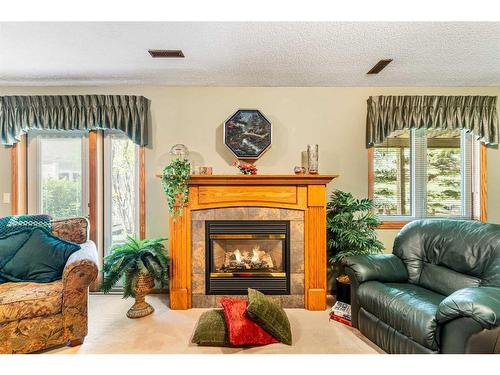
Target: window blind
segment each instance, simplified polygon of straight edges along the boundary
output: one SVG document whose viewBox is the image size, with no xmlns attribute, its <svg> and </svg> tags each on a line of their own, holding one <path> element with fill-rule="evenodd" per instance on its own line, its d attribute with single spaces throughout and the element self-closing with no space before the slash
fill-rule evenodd
<svg viewBox="0 0 500 375">
<path fill-rule="evenodd" d="M 477 142 L 467 130 L 412 129 L 392 134 L 383 144 L 376 145 L 374 151 L 374 182 L 373 197 L 378 214 L 385 220 L 407 220 L 416 218 L 437 217 L 474 218 L 473 208 L 478 205 L 473 203 L 473 192 L 478 191 L 479 168 L 475 167 Z"/>
</svg>

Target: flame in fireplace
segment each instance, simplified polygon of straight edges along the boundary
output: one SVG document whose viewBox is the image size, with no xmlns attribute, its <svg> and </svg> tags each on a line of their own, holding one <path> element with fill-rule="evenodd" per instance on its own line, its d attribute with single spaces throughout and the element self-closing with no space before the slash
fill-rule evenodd
<svg viewBox="0 0 500 375">
<path fill-rule="evenodd" d="M 250 251 L 242 251 L 238 248 L 231 252 L 227 252 L 225 256 L 225 260 L 222 269 L 249 269 L 274 269 L 274 263 L 269 253 L 260 249 L 260 246 L 256 246 Z"/>
<path fill-rule="evenodd" d="M 237 263 L 241 263 L 242 261 L 242 257 L 241 253 L 239 249 L 237 249 L 232 253 L 235 255 L 236 261 Z"/>
<path fill-rule="evenodd" d="M 254 263 L 258 263 L 260 260 L 260 248 L 261 247 L 257 246 L 252 249 L 253 255 L 251 259 L 251 262 Z"/>
</svg>

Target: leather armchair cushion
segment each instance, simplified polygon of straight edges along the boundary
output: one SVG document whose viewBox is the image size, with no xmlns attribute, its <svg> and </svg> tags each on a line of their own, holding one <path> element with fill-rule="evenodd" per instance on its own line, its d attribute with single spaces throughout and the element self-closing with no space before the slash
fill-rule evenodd
<svg viewBox="0 0 500 375">
<path fill-rule="evenodd" d="M 441 324 L 460 317 L 469 317 L 475 320 L 485 328 L 490 329 L 499 326 L 500 322 L 500 288 L 492 287 L 481 287 L 477 288 L 464 288 L 446 297 L 440 304 L 437 313 L 437 321 Z"/>
<path fill-rule="evenodd" d="M 372 255 L 364 255 L 347 257 L 343 259 L 342 264 L 347 267 L 351 268 L 358 282 L 361 283 L 368 281 L 374 280 L 382 282 L 406 282 L 408 279 L 408 274 L 406 268 L 401 259 L 392 254 L 376 254 Z"/>
<path fill-rule="evenodd" d="M 411 283 L 418 284 L 425 264 L 432 264 L 445 267 L 458 273 L 471 276 L 480 279 L 482 286 L 495 286 L 500 287 L 500 225 L 483 223 L 471 220 L 431 219 L 416 220 L 406 225 L 397 236 L 394 243 L 393 253 L 400 258 L 406 265 Z"/>
<path fill-rule="evenodd" d="M 434 350 L 438 350 L 437 339 L 437 327 L 436 314 L 438 306 L 445 297 L 441 295 L 416 285 L 412 284 L 389 283 L 385 284 L 377 281 L 371 281 L 360 284 L 357 295 L 360 306 L 399 332 L 416 342 L 430 349 Z"/>
<path fill-rule="evenodd" d="M 449 295 L 460 289 L 468 287 L 477 287 L 481 285 L 481 280 L 473 276 L 459 273 L 443 266 L 440 266 L 428 263 L 424 263 L 419 281 L 419 285 L 423 286 L 424 288 L 432 290 L 440 294 Z"/>
</svg>

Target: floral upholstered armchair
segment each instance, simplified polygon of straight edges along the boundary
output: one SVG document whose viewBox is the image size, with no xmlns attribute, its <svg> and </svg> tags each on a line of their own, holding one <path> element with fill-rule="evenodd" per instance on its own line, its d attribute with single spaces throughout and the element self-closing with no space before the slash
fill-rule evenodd
<svg viewBox="0 0 500 375">
<path fill-rule="evenodd" d="M 96 246 L 93 242 L 88 240 L 88 221 L 84 218 L 73 218 L 52 222 L 52 233 L 62 239 L 80 244 L 81 249 L 73 253 L 67 261 L 61 279 L 48 283 L 20 282 L 7 282 L 0 285 L 0 353 L 27 353 L 37 351 L 64 344 L 68 344 L 72 346 L 80 345 L 87 334 L 87 316 L 88 286 L 96 279 L 98 271 Z"/>
</svg>

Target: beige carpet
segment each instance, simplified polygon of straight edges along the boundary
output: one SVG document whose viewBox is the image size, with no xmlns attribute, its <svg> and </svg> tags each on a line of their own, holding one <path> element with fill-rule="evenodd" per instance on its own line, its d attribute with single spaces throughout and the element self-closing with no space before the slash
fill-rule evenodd
<svg viewBox="0 0 500 375">
<path fill-rule="evenodd" d="M 89 333 L 83 345 L 76 347 L 62 347 L 45 352 L 58 354 L 75 353 L 109 354 L 118 353 L 166 353 L 170 354 L 235 353 L 263 353 L 285 354 L 302 353 L 306 354 L 321 353 L 363 354 L 382 353 L 380 349 L 365 338 L 356 330 L 333 321 L 329 321 L 327 312 L 314 312 L 301 309 L 287 309 L 292 328 L 293 338 L 293 345 L 275 344 L 266 346 L 241 349 L 208 347 L 200 347 L 189 342 L 198 318 L 205 309 L 194 309 L 183 311 L 169 310 L 166 295 L 155 295 L 147 297 L 156 310 L 152 315 L 136 320 L 129 319 L 124 315 L 133 302 L 132 298 L 125 300 L 116 295 L 91 295 L 89 303 Z"/>
</svg>

